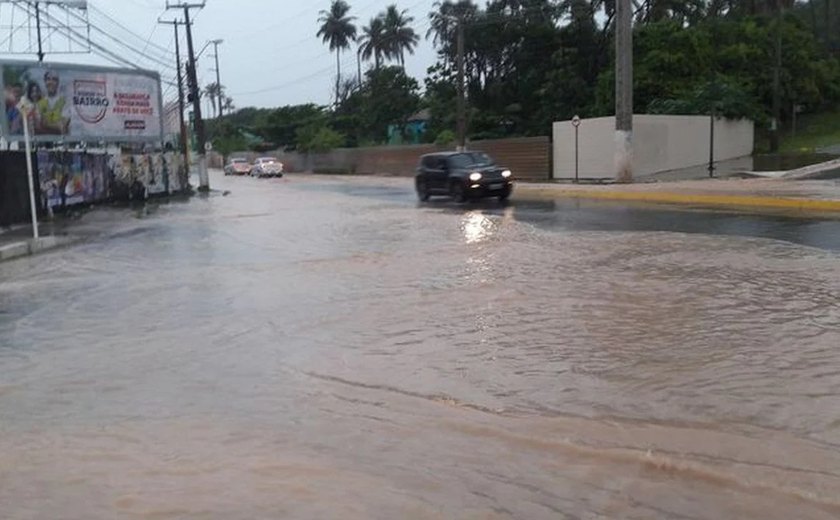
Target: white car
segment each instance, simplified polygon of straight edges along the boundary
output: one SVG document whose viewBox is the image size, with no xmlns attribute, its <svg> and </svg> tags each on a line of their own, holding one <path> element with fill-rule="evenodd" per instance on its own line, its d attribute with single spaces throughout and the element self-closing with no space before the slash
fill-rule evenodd
<svg viewBox="0 0 840 520">
<path fill-rule="evenodd" d="M 250 173 L 252 177 L 260 177 L 269 176 L 282 177 L 283 173 L 283 164 L 273 157 L 264 157 L 256 159 L 253 165 Z"/>
</svg>

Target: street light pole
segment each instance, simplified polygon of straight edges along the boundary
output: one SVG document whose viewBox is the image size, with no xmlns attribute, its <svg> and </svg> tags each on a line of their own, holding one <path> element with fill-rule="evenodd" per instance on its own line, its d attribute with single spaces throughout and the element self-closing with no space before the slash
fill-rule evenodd
<svg viewBox="0 0 840 520">
<path fill-rule="evenodd" d="M 579 127 L 581 123 L 581 118 L 577 115 L 575 115 L 572 120 L 571 123 L 574 128 L 575 136 L 575 177 L 574 182 L 577 183 L 579 182 Z"/>
<path fill-rule="evenodd" d="M 633 73 L 632 0 L 616 0 L 616 79 L 615 83 L 616 111 L 616 152 L 615 156 L 616 178 L 618 182 L 632 182 L 633 178 L 632 159 L 633 103 Z"/>
<path fill-rule="evenodd" d="M 217 91 L 217 99 L 218 115 L 220 118 L 223 114 L 222 92 L 222 88 L 220 80 L 219 60 L 218 51 L 218 45 L 224 41 L 221 39 L 216 39 L 211 42 L 214 46 L 214 53 L 216 69 L 215 68 L 217 83 L 216 81 Z"/>
<path fill-rule="evenodd" d="M 773 85 L 772 114 L 770 141 L 770 152 L 778 152 L 780 143 L 780 122 L 781 110 L 780 87 L 780 76 L 782 60 L 782 37 L 783 5 L 781 0 L 776 0 L 777 15 L 775 33 L 775 64 L 773 72 Z"/>
<path fill-rule="evenodd" d="M 714 154 L 715 126 L 716 112 L 716 108 L 713 103 L 710 113 L 710 143 L 709 154 L 708 173 L 710 178 L 713 178 L 715 175 Z"/>
<path fill-rule="evenodd" d="M 24 134 L 27 174 L 29 193 L 31 217 L 33 237 L 36 241 L 39 237 L 39 233 L 35 195 L 34 177 L 35 173 L 32 162 L 32 152 L 29 122 L 29 115 L 35 107 L 28 96 L 22 99 L 18 106 L 22 116 Z"/>
<path fill-rule="evenodd" d="M 185 17 L 185 24 L 187 32 L 187 40 L 189 59 L 187 72 L 190 91 L 192 97 L 197 143 L 199 186 L 199 191 L 206 192 L 210 190 L 205 146 L 206 142 L 206 137 L 204 123 L 201 112 L 201 107 L 196 70 L 196 64 L 190 20 L 190 9 L 197 8 L 203 8 L 206 4 L 192 4 L 184 3 L 171 5 L 167 2 L 166 9 L 183 9 Z"/>
</svg>

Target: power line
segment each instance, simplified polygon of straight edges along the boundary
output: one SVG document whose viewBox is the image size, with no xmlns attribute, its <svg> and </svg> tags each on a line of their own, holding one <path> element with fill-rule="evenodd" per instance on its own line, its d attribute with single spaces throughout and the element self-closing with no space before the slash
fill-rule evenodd
<svg viewBox="0 0 840 520">
<path fill-rule="evenodd" d="M 97 55 L 106 59 L 112 63 L 140 70 L 136 64 L 102 46 L 96 42 L 86 39 L 85 35 L 72 28 L 68 27 L 68 35 L 78 43 L 88 43 Z M 170 77 L 161 76 L 160 79 L 162 83 L 169 85 L 175 84 Z M 54 21 L 58 21 L 52 14 L 45 14 L 46 19 Z M 28 7 L 26 7 L 27 14 L 31 14 Z"/>
<path fill-rule="evenodd" d="M 264 93 L 282 89 L 289 86 L 320 76 L 326 73 L 330 73 L 333 69 L 332 65 L 309 75 L 291 81 L 257 90 L 245 92 L 234 93 L 233 96 L 244 96 Z"/>
<path fill-rule="evenodd" d="M 143 37 L 133 31 L 115 19 L 106 12 L 99 8 L 89 1 L 88 6 L 89 11 L 94 13 L 100 15 L 130 35 L 133 36 L 140 41 L 146 41 Z M 170 50 L 158 44 L 153 43 L 149 45 L 164 55 L 170 54 Z"/>
<path fill-rule="evenodd" d="M 126 49 L 131 51 L 147 61 L 153 63 L 170 71 L 174 70 L 174 68 L 169 61 L 164 61 L 164 58 L 146 53 L 132 46 L 126 42 L 116 37 L 97 26 L 93 25 L 92 27 L 99 33 Z M 72 15 L 81 20 L 85 20 L 78 13 Z M 168 54 L 166 59 L 169 59 Z"/>
</svg>

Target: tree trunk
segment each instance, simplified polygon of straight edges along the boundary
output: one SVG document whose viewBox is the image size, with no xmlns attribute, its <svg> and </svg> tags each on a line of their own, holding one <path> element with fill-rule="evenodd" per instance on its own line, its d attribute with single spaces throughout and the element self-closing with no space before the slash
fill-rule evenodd
<svg viewBox="0 0 840 520">
<path fill-rule="evenodd" d="M 337 73 L 335 91 L 335 105 L 337 109 L 339 103 L 340 87 L 341 76 L 340 61 L 340 49 L 336 49 L 337 67 Z"/>
</svg>

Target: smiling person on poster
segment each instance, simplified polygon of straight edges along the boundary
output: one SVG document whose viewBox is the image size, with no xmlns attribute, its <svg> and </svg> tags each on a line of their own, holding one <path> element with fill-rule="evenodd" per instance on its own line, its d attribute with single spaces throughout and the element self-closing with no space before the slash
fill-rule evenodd
<svg viewBox="0 0 840 520">
<path fill-rule="evenodd" d="M 60 94 L 60 80 L 58 75 L 55 71 L 49 70 L 44 75 L 44 82 L 46 89 L 46 96 L 41 99 L 37 102 L 38 111 L 41 117 L 40 126 L 35 133 L 54 135 L 64 135 L 68 133 L 70 118 L 70 112 L 66 97 Z"/>
</svg>

